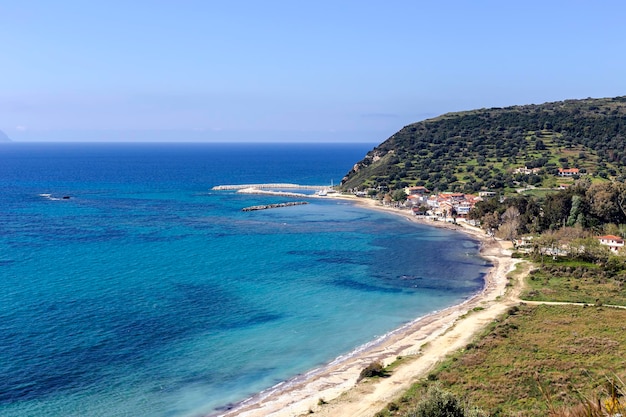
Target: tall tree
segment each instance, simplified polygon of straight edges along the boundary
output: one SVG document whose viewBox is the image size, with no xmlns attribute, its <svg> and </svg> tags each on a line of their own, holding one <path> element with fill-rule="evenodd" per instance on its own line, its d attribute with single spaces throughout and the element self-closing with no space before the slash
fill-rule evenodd
<svg viewBox="0 0 626 417">
<path fill-rule="evenodd" d="M 543 208 L 542 225 L 542 229 L 557 229 L 563 226 L 566 222 L 571 210 L 571 195 L 568 190 L 546 196 Z"/>
<path fill-rule="evenodd" d="M 626 215 L 620 208 L 621 198 L 620 200 L 621 192 L 620 185 L 610 182 L 603 182 L 591 185 L 587 191 L 586 195 L 590 205 L 591 213 L 598 219 L 600 223 L 614 223 L 618 224 L 626 222 Z"/>
<path fill-rule="evenodd" d="M 502 223 L 498 229 L 498 237 L 504 239 L 513 241 L 517 238 L 520 225 L 520 212 L 515 206 L 509 206 L 502 216 Z"/>
<path fill-rule="evenodd" d="M 584 215 L 582 211 L 583 209 L 583 198 L 579 195 L 572 195 L 572 202 L 570 212 L 567 221 L 567 226 L 573 226 L 577 224 L 584 227 Z"/>
</svg>

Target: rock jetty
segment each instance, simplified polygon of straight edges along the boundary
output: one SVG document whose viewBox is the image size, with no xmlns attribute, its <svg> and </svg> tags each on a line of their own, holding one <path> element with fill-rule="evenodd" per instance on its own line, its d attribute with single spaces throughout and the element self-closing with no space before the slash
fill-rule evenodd
<svg viewBox="0 0 626 417">
<path fill-rule="evenodd" d="M 252 206 L 243 208 L 242 211 L 246 212 L 250 211 L 263 210 L 275 208 L 292 206 L 309 204 L 305 201 L 297 201 L 298 202 L 275 203 L 277 204 L 260 205 Z"/>
<path fill-rule="evenodd" d="M 318 190 L 328 188 L 328 186 L 318 185 L 303 185 L 287 183 L 273 183 L 269 184 L 250 184 L 228 185 L 222 185 L 214 186 L 211 190 L 236 190 L 249 188 L 260 189 L 307 189 Z"/>
<path fill-rule="evenodd" d="M 291 192 L 279 191 L 274 191 L 265 189 L 253 188 L 245 188 L 243 189 L 237 189 L 237 193 L 249 194 L 272 195 L 277 196 L 292 197 L 304 198 L 312 196 L 302 193 Z"/>
</svg>

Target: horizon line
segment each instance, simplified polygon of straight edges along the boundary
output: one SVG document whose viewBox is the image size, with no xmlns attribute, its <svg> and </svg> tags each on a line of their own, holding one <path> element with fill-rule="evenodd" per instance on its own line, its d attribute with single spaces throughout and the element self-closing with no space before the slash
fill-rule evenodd
<svg viewBox="0 0 626 417">
<path fill-rule="evenodd" d="M 119 141 L 95 140 L 86 141 L 76 140 L 32 140 L 22 141 L 11 140 L 7 141 L 0 141 L 0 145 L 5 144 L 40 144 L 44 143 L 55 144 L 166 144 L 253 144 L 339 144 L 378 144 L 383 142 L 375 141 L 327 141 L 321 140 L 299 141 L 262 140 L 254 141 L 179 141 L 167 140 L 155 141 L 147 140 L 143 141 L 139 140 L 135 141 L 117 140 Z"/>
</svg>

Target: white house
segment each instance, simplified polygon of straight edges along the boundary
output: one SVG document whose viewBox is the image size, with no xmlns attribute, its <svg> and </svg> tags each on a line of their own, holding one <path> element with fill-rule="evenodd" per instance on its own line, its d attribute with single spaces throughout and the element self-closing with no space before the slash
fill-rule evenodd
<svg viewBox="0 0 626 417">
<path fill-rule="evenodd" d="M 514 170 L 514 173 L 524 174 L 525 175 L 529 175 L 538 173 L 541 169 L 539 168 L 535 168 L 529 169 L 528 167 L 524 166 L 525 167 L 520 167 Z"/>
<path fill-rule="evenodd" d="M 579 169 L 577 168 L 570 168 L 566 169 L 562 168 L 559 168 L 558 173 L 559 176 L 564 177 L 571 177 L 575 175 L 579 175 Z"/>
<path fill-rule="evenodd" d="M 617 253 L 624 245 L 624 241 L 621 237 L 613 235 L 607 235 L 603 236 L 599 236 L 596 238 L 600 240 L 600 244 L 608 246 L 612 252 Z"/>
</svg>

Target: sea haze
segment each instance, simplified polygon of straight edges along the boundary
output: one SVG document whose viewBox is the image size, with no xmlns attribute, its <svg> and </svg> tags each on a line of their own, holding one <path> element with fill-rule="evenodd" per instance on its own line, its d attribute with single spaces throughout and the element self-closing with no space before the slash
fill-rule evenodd
<svg viewBox="0 0 626 417">
<path fill-rule="evenodd" d="M 241 212 L 247 206 L 299 200 L 292 198 L 239 194 L 234 191 L 210 191 L 214 185 L 258 182 L 316 184 L 338 183 L 346 172 L 372 148 L 370 144 L 11 144 L 0 145 L 0 416 L 200 416 L 242 400 L 273 385 L 323 365 L 416 318 L 467 299 L 481 288 L 488 264 L 478 256 L 478 243 L 461 234 L 409 223 L 404 218 L 329 199 L 309 199 L 310 204 L 252 212 Z"/>
</svg>

